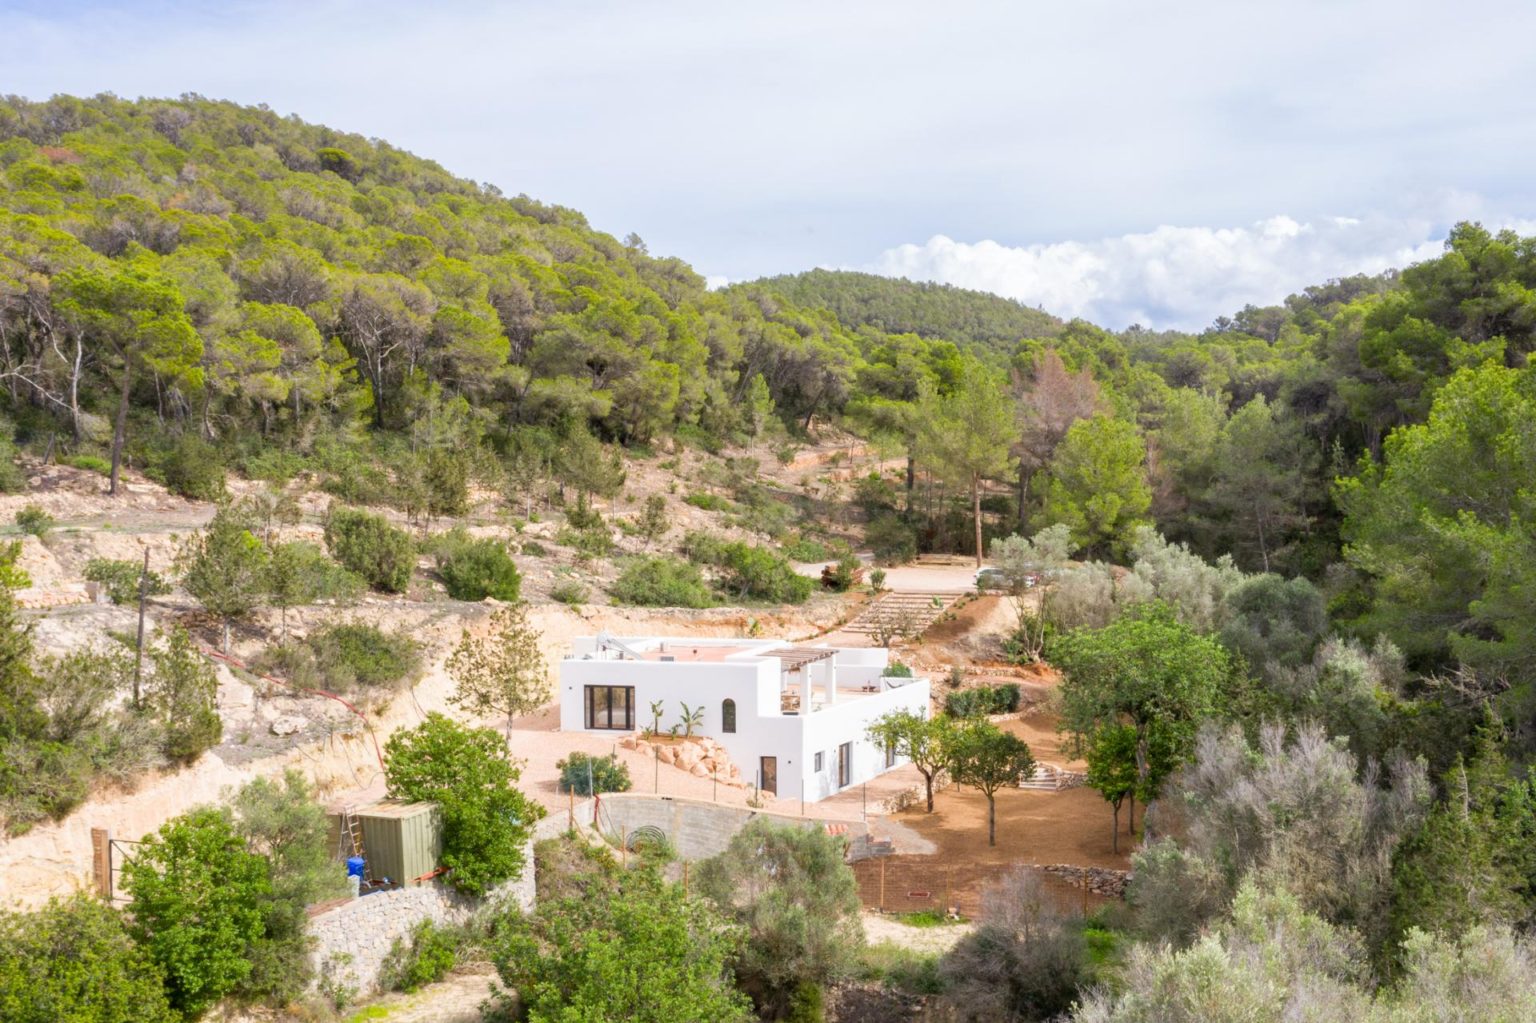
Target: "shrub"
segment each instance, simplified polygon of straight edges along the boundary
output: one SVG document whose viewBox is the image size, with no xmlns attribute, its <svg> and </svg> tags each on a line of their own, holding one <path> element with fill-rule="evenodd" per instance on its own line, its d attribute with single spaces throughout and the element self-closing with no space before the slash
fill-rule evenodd
<svg viewBox="0 0 1536 1023">
<path fill-rule="evenodd" d="M 87 454 L 78 454 L 61 459 L 61 463 L 72 467 L 105 475 L 109 475 L 111 466 L 109 460 L 100 456 Z"/>
<path fill-rule="evenodd" d="M 392 686 L 416 674 L 421 666 L 420 646 L 413 638 L 401 633 L 387 633 L 374 626 L 360 623 L 344 623 L 328 626 L 314 632 L 308 637 L 307 644 L 314 653 L 317 665 L 324 676 L 334 680 L 344 679 L 364 687 Z"/>
<path fill-rule="evenodd" d="M 268 862 L 250 851 L 225 814 L 214 807 L 203 807 L 168 822 L 142 842 L 123 865 L 123 889 L 132 897 L 129 931 L 165 971 L 170 1003 L 188 1019 L 195 1019 L 245 979 L 252 969 L 245 950 L 263 935 L 263 904 L 271 894 Z"/>
<path fill-rule="evenodd" d="M 559 603 L 571 606 L 577 606 L 585 603 L 588 597 L 588 590 L 578 582 L 567 580 L 555 584 L 551 589 L 550 593 L 551 599 Z"/>
<path fill-rule="evenodd" d="M 84 573 L 86 580 L 103 584 L 110 600 L 117 605 L 132 604 L 138 600 L 142 565 L 134 561 L 94 558 L 88 561 Z M 151 570 L 146 577 L 146 594 L 150 596 L 162 595 L 170 592 L 170 584 L 162 577 Z"/>
<path fill-rule="evenodd" d="M 549 553 L 547 548 L 536 540 L 526 540 L 520 544 L 519 553 L 531 557 L 547 557 Z"/>
<path fill-rule="evenodd" d="M 331 513 L 325 529 L 325 540 L 330 553 L 346 568 L 362 577 L 371 587 L 386 592 L 402 592 L 408 584 L 415 566 L 416 554 L 415 546 L 408 534 L 390 525 L 382 516 L 350 509 L 338 509 Z"/>
<path fill-rule="evenodd" d="M 580 530 L 563 529 L 556 535 L 556 541 L 575 550 L 582 558 L 604 557 L 613 552 L 614 545 L 612 537 L 606 525 Z"/>
<path fill-rule="evenodd" d="M 563 793 L 572 792 L 582 797 L 605 792 L 623 792 L 631 789 L 632 783 L 627 765 L 620 762 L 614 753 L 597 757 L 578 751 L 557 762 L 560 775 L 558 790 Z"/>
<path fill-rule="evenodd" d="M 16 462 L 16 449 L 8 440 L 0 439 L 0 493 L 19 493 L 25 488 L 27 481 L 25 474 Z"/>
<path fill-rule="evenodd" d="M 263 446 L 242 460 L 241 467 L 247 478 L 273 483 L 281 486 L 287 484 L 305 468 L 306 460 L 302 455 L 288 448 L 276 446 Z"/>
<path fill-rule="evenodd" d="M 913 678 L 913 672 L 910 666 L 898 661 L 889 663 L 883 674 L 888 677 L 905 678 Z"/>
<path fill-rule="evenodd" d="M 856 572 L 860 566 L 858 559 L 851 555 L 846 555 L 838 560 L 829 578 L 831 588 L 837 592 L 846 592 L 853 587 Z"/>
<path fill-rule="evenodd" d="M 955 690 L 946 695 L 945 711 L 949 716 L 959 718 L 1012 713 L 1018 710 L 1021 700 L 1021 690 L 1017 682 L 997 685 Z"/>
<path fill-rule="evenodd" d="M 396 937 L 380 968 L 379 982 L 382 989 L 409 992 L 414 992 L 423 986 L 440 980 L 457 965 L 459 949 L 463 941 L 463 934 L 455 929 L 439 927 L 431 919 L 419 921 L 412 931 L 409 944 Z"/>
<path fill-rule="evenodd" d="M 28 504 L 15 513 L 15 523 L 22 531 L 41 539 L 56 525 L 56 521 L 52 516 L 39 506 L 34 504 Z"/>
<path fill-rule="evenodd" d="M 609 591 L 619 603 L 641 606 L 699 608 L 714 606 L 714 598 L 697 567 L 675 558 L 662 556 L 639 558 L 627 564 Z"/>
<path fill-rule="evenodd" d="M 457 600 L 480 601 L 490 597 L 507 602 L 516 602 L 520 596 L 521 576 L 502 542 L 490 538 L 472 539 L 461 529 L 455 529 L 440 540 L 436 559 L 439 572 L 450 596 Z"/>
<path fill-rule="evenodd" d="M 122 916 L 108 906 L 80 893 L 66 900 L 52 899 L 45 908 L 30 913 L 0 912 L 0 1017 L 11 1023 L 119 1023 L 171 1023 L 178 1019 L 167 1003 L 162 973 L 145 949 L 133 942 L 125 931 Z"/>
<path fill-rule="evenodd" d="M 600 512 L 590 506 L 585 493 L 578 495 L 576 503 L 572 506 L 566 509 L 566 517 L 568 525 L 573 529 L 580 531 L 598 529 L 604 526 L 604 521 Z"/>
<path fill-rule="evenodd" d="M 159 464 L 151 467 L 151 475 L 173 492 L 195 500 L 216 501 L 225 495 L 226 470 L 218 449 L 196 434 L 183 434 L 173 446 L 160 457 Z"/>
<path fill-rule="evenodd" d="M 728 511 L 732 504 L 726 499 L 717 495 L 706 493 L 687 494 L 683 499 L 684 503 L 705 511 Z"/>
<path fill-rule="evenodd" d="M 726 545 L 722 553 L 722 567 L 726 573 L 724 585 L 742 598 L 750 598 L 779 603 L 802 603 L 810 596 L 814 581 L 797 573 L 785 558 L 768 549 L 737 542 Z"/>
<path fill-rule="evenodd" d="M 783 554 L 792 561 L 805 563 L 826 561 L 831 556 L 828 547 L 819 541 L 798 534 L 782 545 Z"/>
<path fill-rule="evenodd" d="M 894 513 L 883 513 L 875 516 L 866 527 L 866 541 L 877 561 L 886 564 L 902 564 L 910 561 L 917 555 L 917 539 L 915 530 Z"/>
<path fill-rule="evenodd" d="M 869 588 L 872 593 L 879 593 L 885 590 L 887 575 L 884 569 L 880 568 L 874 568 L 869 575 Z"/>
</svg>

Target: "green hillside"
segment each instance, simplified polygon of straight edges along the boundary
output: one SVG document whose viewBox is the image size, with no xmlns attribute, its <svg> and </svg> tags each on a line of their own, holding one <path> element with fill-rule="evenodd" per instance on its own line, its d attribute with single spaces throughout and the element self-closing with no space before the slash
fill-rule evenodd
<svg viewBox="0 0 1536 1023">
<path fill-rule="evenodd" d="M 816 269 L 802 273 L 764 278 L 752 283 L 782 296 L 787 300 L 806 307 L 830 310 L 841 322 L 854 327 L 868 325 L 885 332 L 941 339 L 1009 351 L 1020 339 L 1051 337 L 1060 332 L 1063 322 L 1048 313 L 996 295 L 943 284 L 917 282 L 857 272 Z"/>
</svg>

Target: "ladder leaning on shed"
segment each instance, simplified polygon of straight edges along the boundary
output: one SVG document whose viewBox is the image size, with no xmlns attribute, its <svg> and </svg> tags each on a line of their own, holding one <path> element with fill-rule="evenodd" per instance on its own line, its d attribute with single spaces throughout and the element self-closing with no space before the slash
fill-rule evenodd
<svg viewBox="0 0 1536 1023">
<path fill-rule="evenodd" d="M 351 856 L 365 857 L 362 825 L 357 813 L 357 806 L 348 804 L 341 811 L 338 857 L 343 860 Z M 345 845 L 350 841 L 351 852 L 339 847 Z"/>
</svg>

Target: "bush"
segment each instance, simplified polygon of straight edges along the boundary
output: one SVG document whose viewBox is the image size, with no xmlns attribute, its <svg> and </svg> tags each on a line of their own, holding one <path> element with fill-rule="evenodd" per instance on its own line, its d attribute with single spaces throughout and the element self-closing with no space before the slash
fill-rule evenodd
<svg viewBox="0 0 1536 1023">
<path fill-rule="evenodd" d="M 218 449 L 196 434 L 183 434 L 173 446 L 160 457 L 159 464 L 151 466 L 150 475 L 162 483 L 173 492 L 195 500 L 216 501 L 225 495 L 226 470 Z"/>
<path fill-rule="evenodd" d="M 632 783 L 627 765 L 620 762 L 615 754 L 596 756 L 577 751 L 556 763 L 560 773 L 558 792 L 573 792 L 581 797 L 606 792 L 623 792 L 631 789 Z"/>
<path fill-rule="evenodd" d="M 111 464 L 109 460 L 101 456 L 86 454 L 78 454 L 61 459 L 61 463 L 72 467 L 105 475 L 110 475 Z"/>
<path fill-rule="evenodd" d="M 507 602 L 516 602 L 520 596 L 521 576 L 502 542 L 489 538 L 473 539 L 461 529 L 456 529 L 439 540 L 437 559 L 438 570 L 450 596 L 457 600 L 480 601 L 490 597 Z"/>
<path fill-rule="evenodd" d="M 438 927 L 431 919 L 420 921 L 413 930 L 408 945 L 397 937 L 380 967 L 379 982 L 384 990 L 414 992 L 423 986 L 440 980 L 457 965 L 459 949 L 465 937 L 457 929 Z"/>
<path fill-rule="evenodd" d="M 726 499 L 717 495 L 705 493 L 687 494 L 683 499 L 684 503 L 705 511 L 728 511 L 732 504 Z"/>
<path fill-rule="evenodd" d="M 915 530 L 894 513 L 884 513 L 875 516 L 866 527 L 866 541 L 877 561 L 888 565 L 902 564 L 910 561 L 917 555 L 917 539 Z"/>
<path fill-rule="evenodd" d="M 947 695 L 945 705 L 945 713 L 952 717 L 961 718 L 1012 713 L 1018 710 L 1021 700 L 1020 686 L 1015 682 L 997 685 L 955 690 Z"/>
<path fill-rule="evenodd" d="M 578 582 L 568 580 L 557 583 L 551 588 L 550 594 L 552 601 L 571 606 L 578 606 L 586 602 L 588 595 L 587 589 Z"/>
<path fill-rule="evenodd" d="M 344 623 L 325 627 L 312 633 L 306 642 L 315 655 L 316 663 L 323 676 L 334 681 L 344 679 L 354 684 L 366 687 L 393 686 L 416 674 L 421 666 L 420 646 L 414 639 L 401 633 L 387 633 L 374 626 L 360 623 Z"/>
<path fill-rule="evenodd" d="M 609 591 L 619 603 L 655 607 L 705 608 L 715 605 L 713 596 L 697 567 L 675 558 L 662 556 L 639 558 L 627 564 Z"/>
<path fill-rule="evenodd" d="M 568 525 L 573 529 L 580 531 L 599 529 L 605 525 L 604 520 L 600 512 L 590 506 L 585 494 L 579 494 L 575 504 L 566 509 L 566 517 Z"/>
<path fill-rule="evenodd" d="M 128 937 L 121 915 L 101 902 L 78 893 L 67 900 L 52 899 L 45 908 L 30 913 L 0 912 L 0 1017 L 11 1023 L 120 1023 L 171 1023 L 178 1018 L 168 1006 L 161 971 L 145 950 Z"/>
<path fill-rule="evenodd" d="M 273 446 L 264 446 L 243 459 L 241 466 L 247 478 L 273 483 L 283 487 L 306 468 L 306 458 L 289 448 Z"/>
<path fill-rule="evenodd" d="M 129 931 L 165 971 L 171 1005 L 189 1019 L 195 1019 L 244 980 L 252 969 L 246 950 L 264 934 L 264 904 L 272 893 L 267 859 L 249 851 L 223 811 L 205 806 L 168 822 L 146 838 L 123 864 L 123 889 L 131 896 Z"/>
<path fill-rule="evenodd" d="M 549 553 L 548 549 L 536 540 L 527 540 L 522 542 L 519 549 L 519 553 L 531 557 L 547 557 Z"/>
<path fill-rule="evenodd" d="M 325 528 L 325 540 L 330 553 L 346 568 L 362 577 L 371 587 L 386 592 L 403 592 L 409 583 L 416 561 L 415 545 L 407 533 L 390 525 L 382 516 L 350 509 L 339 509 L 332 512 Z"/>
<path fill-rule="evenodd" d="M 26 475 L 16 461 L 16 451 L 14 445 L 8 440 L 0 439 L 0 493 L 18 493 L 25 489 L 27 481 Z"/>
<path fill-rule="evenodd" d="M 838 560 L 829 578 L 830 586 L 835 592 L 846 592 L 854 586 L 855 572 L 859 569 L 860 564 L 857 558 L 851 555 L 846 555 Z"/>
<path fill-rule="evenodd" d="M 901 678 L 913 678 L 913 672 L 910 666 L 898 661 L 889 663 L 883 674 L 888 677 Z"/>
<path fill-rule="evenodd" d="M 769 549 L 737 542 L 727 544 L 722 552 L 720 565 L 726 573 L 723 585 L 741 598 L 749 598 L 778 603 L 802 603 L 809 597 L 814 585 L 813 580 L 797 573 L 784 557 Z"/>
<path fill-rule="evenodd" d="M 831 555 L 827 546 L 819 541 L 798 534 L 783 544 L 782 548 L 784 555 L 792 561 L 805 563 L 827 561 Z"/>
<path fill-rule="evenodd" d="M 41 539 L 56 525 L 56 520 L 38 505 L 28 504 L 15 513 L 15 523 L 22 531 Z"/>
<path fill-rule="evenodd" d="M 115 604 L 122 605 L 135 603 L 138 599 L 142 565 L 135 561 L 94 558 L 88 561 L 84 573 L 85 580 L 102 583 L 109 598 Z M 146 577 L 146 594 L 150 596 L 162 595 L 170 592 L 171 587 L 163 577 L 152 571 Z"/>
<path fill-rule="evenodd" d="M 614 546 L 612 537 L 606 525 L 580 530 L 564 529 L 560 530 L 556 537 L 556 542 L 574 549 L 582 558 L 604 557 L 612 553 Z"/>
</svg>

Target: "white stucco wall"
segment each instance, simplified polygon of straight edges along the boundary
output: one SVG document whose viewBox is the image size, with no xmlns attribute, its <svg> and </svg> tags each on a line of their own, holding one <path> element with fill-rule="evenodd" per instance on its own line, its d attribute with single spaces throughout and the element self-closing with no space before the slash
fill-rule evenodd
<svg viewBox="0 0 1536 1023">
<path fill-rule="evenodd" d="M 719 740 L 747 780 L 757 783 L 761 757 L 777 759 L 778 798 L 814 802 L 837 791 L 837 749 L 843 743 L 853 743 L 849 788 L 886 771 L 885 753 L 864 738 L 869 724 L 885 713 L 902 708 L 926 714 L 929 701 L 929 683 L 921 678 L 874 694 L 860 691 L 864 685 L 878 685 L 887 660 L 885 649 L 840 649 L 833 658 L 806 666 L 817 698 L 825 697 L 828 678 L 833 676 L 843 689 L 810 713 L 785 715 L 781 709 L 781 666 L 778 660 L 762 656 L 773 644 L 733 641 L 667 640 L 678 647 L 739 646 L 750 648 L 721 660 L 671 661 L 566 658 L 560 665 L 561 729 L 585 732 L 585 687 L 595 685 L 634 686 L 636 730 L 651 726 L 650 702 L 664 701 L 661 729 L 664 733 L 682 717 L 682 705 L 705 707 L 700 733 Z M 722 730 L 722 704 L 727 698 L 736 701 L 737 728 L 733 734 Z M 577 654 L 593 653 L 591 641 L 577 641 Z M 814 771 L 814 753 L 823 752 L 823 770 Z M 627 640 L 638 649 L 660 640 Z"/>
</svg>

